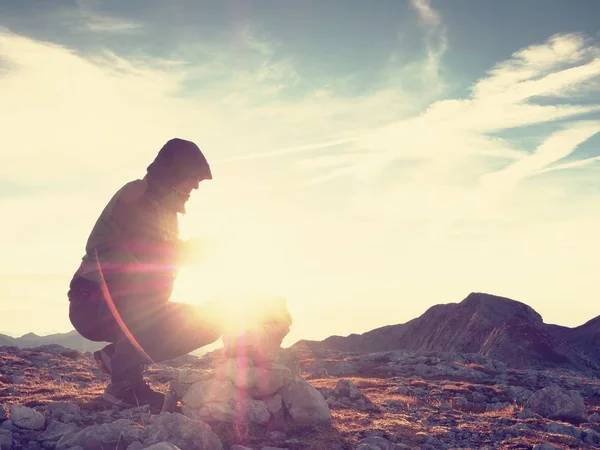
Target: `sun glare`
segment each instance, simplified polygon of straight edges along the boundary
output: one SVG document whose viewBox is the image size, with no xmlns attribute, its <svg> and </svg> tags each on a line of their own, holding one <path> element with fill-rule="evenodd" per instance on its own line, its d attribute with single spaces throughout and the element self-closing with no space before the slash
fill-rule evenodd
<svg viewBox="0 0 600 450">
<path fill-rule="evenodd" d="M 171 301 L 193 304 L 202 304 L 209 301 L 218 301 L 227 309 L 228 327 L 247 326 L 247 319 L 262 312 L 251 310 L 263 300 L 289 296 L 292 285 L 289 275 L 289 265 L 281 259 L 281 253 L 275 249 L 271 251 L 260 247 L 256 240 L 231 239 L 197 264 L 181 268 L 177 277 Z"/>
</svg>

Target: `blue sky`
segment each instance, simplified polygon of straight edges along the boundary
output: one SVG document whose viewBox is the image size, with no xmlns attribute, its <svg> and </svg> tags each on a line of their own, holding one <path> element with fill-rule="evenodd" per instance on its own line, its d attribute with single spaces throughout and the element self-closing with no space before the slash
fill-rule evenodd
<svg viewBox="0 0 600 450">
<path fill-rule="evenodd" d="M 597 186 L 600 152 L 600 47 L 599 4 L 594 1 L 527 1 L 358 1 L 298 2 L 18 1 L 0 1 L 0 123 L 3 138 L 0 171 L 0 205 L 11 219 L 1 224 L 0 293 L 1 330 L 12 333 L 68 331 L 66 286 L 80 259 L 88 233 L 106 201 L 123 183 L 141 176 L 164 141 L 176 135 L 197 141 L 211 162 L 215 179 L 201 186 L 181 220 L 182 236 L 202 238 L 210 251 L 203 265 L 182 270 L 175 300 L 197 302 L 234 289 L 272 291 L 286 296 L 296 322 L 288 341 L 357 332 L 412 319 L 434 304 L 459 301 L 474 290 L 512 297 L 536 308 L 548 322 L 574 326 L 598 315 L 595 256 L 599 253 L 600 197 Z"/>
</svg>

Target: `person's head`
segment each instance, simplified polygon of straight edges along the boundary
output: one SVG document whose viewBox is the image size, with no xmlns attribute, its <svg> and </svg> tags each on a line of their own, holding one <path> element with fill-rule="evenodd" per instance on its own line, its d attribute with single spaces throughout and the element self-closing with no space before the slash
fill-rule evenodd
<svg viewBox="0 0 600 450">
<path fill-rule="evenodd" d="M 199 184 L 202 180 L 212 179 L 211 169 L 204 155 L 195 143 L 177 137 L 168 141 L 161 149 L 155 159 L 147 168 L 148 179 L 152 193 L 158 195 L 164 204 L 178 212 L 185 212 L 185 204 L 193 190 L 198 188 Z"/>
</svg>

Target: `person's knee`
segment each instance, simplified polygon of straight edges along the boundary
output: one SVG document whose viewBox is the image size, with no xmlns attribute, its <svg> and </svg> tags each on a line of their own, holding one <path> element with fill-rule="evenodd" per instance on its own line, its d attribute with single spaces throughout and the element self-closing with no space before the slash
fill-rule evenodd
<svg viewBox="0 0 600 450">
<path fill-rule="evenodd" d="M 214 322 L 216 323 L 204 324 L 201 334 L 203 335 L 205 341 L 209 341 L 207 345 L 216 341 L 221 338 L 224 332 L 224 327 L 222 324 Z"/>
</svg>

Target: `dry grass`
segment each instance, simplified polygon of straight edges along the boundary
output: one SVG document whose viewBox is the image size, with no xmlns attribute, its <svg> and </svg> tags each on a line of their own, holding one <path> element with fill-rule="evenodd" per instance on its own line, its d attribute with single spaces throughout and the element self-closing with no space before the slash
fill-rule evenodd
<svg viewBox="0 0 600 450">
<path fill-rule="evenodd" d="M 427 435 L 443 439 L 450 433 L 471 433 L 478 436 L 479 442 L 486 442 L 493 448 L 526 449 L 537 443 L 551 443 L 560 448 L 589 448 L 573 438 L 545 433 L 543 423 L 535 419 L 521 420 L 516 417 L 520 407 L 512 405 L 497 411 L 486 411 L 486 405 L 471 403 L 460 406 L 451 399 L 456 396 L 467 396 L 474 390 L 491 395 L 500 395 L 498 388 L 492 385 L 474 384 L 468 380 L 394 379 L 355 376 L 342 378 L 351 380 L 366 397 L 380 408 L 382 412 L 365 412 L 350 408 L 332 408 L 332 427 L 312 427 L 292 433 L 297 443 L 287 443 L 283 440 L 265 438 L 265 430 L 245 423 L 212 425 L 215 432 L 221 437 L 225 449 L 236 443 L 258 449 L 267 446 L 285 447 L 291 450 L 327 450 L 355 448 L 365 430 L 378 430 L 386 436 L 395 436 L 398 441 L 413 447 L 422 447 Z M 0 352 L 0 403 L 36 406 L 58 401 L 77 403 L 83 410 L 97 412 L 108 409 L 100 399 L 108 379 L 98 372 L 88 357 L 74 358 L 52 357 L 39 364 L 38 370 L 26 354 L 13 355 Z M 524 431 L 518 436 L 497 443 L 492 438 L 501 423 L 505 427 L 519 423 L 527 423 L 531 431 Z M 151 369 L 148 374 L 154 388 L 165 391 L 168 383 L 158 369 Z M 312 378 L 309 383 L 318 388 L 334 388 L 340 377 Z M 600 397 L 585 400 L 590 412 L 600 412 Z M 24 384 L 12 384 L 11 377 L 17 372 Z M 31 354 L 35 358 L 44 358 L 44 354 Z M 419 395 L 412 394 L 413 390 L 422 390 Z"/>
<path fill-rule="evenodd" d="M 486 417 L 495 418 L 499 418 L 497 419 L 503 418 L 505 419 L 514 417 L 516 413 L 522 409 L 515 404 L 511 404 L 511 405 L 499 410 L 491 411 L 486 411 L 482 413 L 482 416 Z"/>
</svg>

